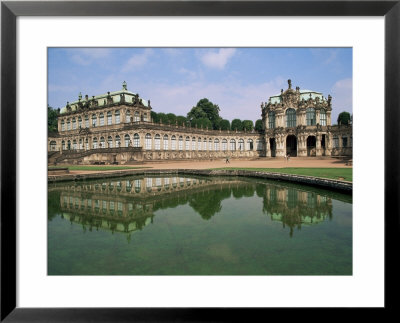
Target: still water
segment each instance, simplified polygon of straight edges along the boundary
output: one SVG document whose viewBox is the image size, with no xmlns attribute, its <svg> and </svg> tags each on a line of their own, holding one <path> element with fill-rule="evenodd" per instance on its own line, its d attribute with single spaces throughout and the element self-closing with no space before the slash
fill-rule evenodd
<svg viewBox="0 0 400 323">
<path fill-rule="evenodd" d="M 216 177 L 195 177 L 171 176 L 167 177 L 127 177 L 109 180 L 48 184 L 48 275 L 352 275 L 352 196 L 305 186 L 255 179 Z"/>
</svg>

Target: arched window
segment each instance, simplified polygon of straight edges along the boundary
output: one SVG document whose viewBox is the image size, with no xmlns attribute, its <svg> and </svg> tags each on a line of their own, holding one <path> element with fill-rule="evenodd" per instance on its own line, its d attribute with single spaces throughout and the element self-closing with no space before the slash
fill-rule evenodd
<svg viewBox="0 0 400 323">
<path fill-rule="evenodd" d="M 270 129 L 274 129 L 275 127 L 275 112 L 271 111 L 268 114 L 268 128 Z"/>
<path fill-rule="evenodd" d="M 82 119 L 80 115 L 78 118 L 78 127 L 81 128 L 82 128 Z"/>
<path fill-rule="evenodd" d="M 253 141 L 252 139 L 248 139 L 247 141 L 247 145 L 246 150 L 253 150 Z"/>
<path fill-rule="evenodd" d="M 244 147 L 245 149 L 244 144 L 244 140 L 243 139 L 239 139 L 238 143 L 239 147 L 240 152 L 241 151 L 244 151 Z"/>
<path fill-rule="evenodd" d="M 56 142 L 55 141 L 51 141 L 50 144 L 50 149 L 51 151 L 55 151 L 56 149 Z"/>
<path fill-rule="evenodd" d="M 219 139 L 216 138 L 214 141 L 214 149 L 215 151 L 219 151 Z"/>
<path fill-rule="evenodd" d="M 185 150 L 190 150 L 190 139 L 191 138 L 187 137 L 185 139 Z"/>
<path fill-rule="evenodd" d="M 206 151 L 207 149 L 207 140 L 208 139 L 204 138 L 203 143 L 203 151 Z"/>
<path fill-rule="evenodd" d="M 126 133 L 124 137 L 125 147 L 129 147 L 130 138 L 131 137 L 127 134 Z"/>
<path fill-rule="evenodd" d="M 222 149 L 223 151 L 227 151 L 227 139 L 223 139 L 222 142 Z"/>
<path fill-rule="evenodd" d="M 104 115 L 105 114 L 101 113 L 99 115 L 99 124 L 100 126 L 104 126 Z"/>
<path fill-rule="evenodd" d="M 79 149 L 83 149 L 83 143 L 82 139 L 79 139 Z"/>
<path fill-rule="evenodd" d="M 212 138 L 209 138 L 209 151 L 212 151 L 213 149 L 213 142 Z"/>
<path fill-rule="evenodd" d="M 89 117 L 87 114 L 85 117 L 85 127 L 88 128 L 89 128 Z"/>
<path fill-rule="evenodd" d="M 168 150 L 168 135 L 164 135 L 163 138 L 163 148 L 164 150 Z"/>
<path fill-rule="evenodd" d="M 315 109 L 313 108 L 307 108 L 306 113 L 306 118 L 307 126 L 314 126 L 316 124 L 316 120 Z"/>
<path fill-rule="evenodd" d="M 127 110 L 126 113 L 126 115 L 125 122 L 128 123 L 130 122 L 130 116 L 131 118 L 130 111 L 131 110 Z"/>
<path fill-rule="evenodd" d="M 321 109 L 320 112 L 320 125 L 322 126 L 326 126 L 327 124 L 326 112 L 325 109 Z"/>
<path fill-rule="evenodd" d="M 108 148 L 113 148 L 113 141 L 111 136 L 108 136 L 108 141 L 107 139 L 108 143 Z"/>
<path fill-rule="evenodd" d="M 107 113 L 107 125 L 112 125 L 112 113 L 113 112 L 109 111 Z"/>
<path fill-rule="evenodd" d="M 150 133 L 146 134 L 145 139 L 145 149 L 147 150 L 151 150 L 152 146 L 152 139 L 150 134 L 148 134 Z"/>
<path fill-rule="evenodd" d="M 231 139 L 230 142 L 230 149 L 231 151 L 235 151 L 236 149 L 236 143 L 235 139 Z"/>
<path fill-rule="evenodd" d="M 181 135 L 179 138 L 178 146 L 178 150 L 183 150 L 183 138 Z"/>
<path fill-rule="evenodd" d="M 143 116 L 143 121 L 147 122 L 148 121 L 147 114 L 148 113 L 144 113 Z"/>
<path fill-rule="evenodd" d="M 67 119 L 67 130 L 71 130 L 71 124 L 69 119 Z"/>
<path fill-rule="evenodd" d="M 133 147 L 137 147 L 136 148 L 140 147 L 140 138 L 139 134 L 135 133 L 133 136 Z"/>
<path fill-rule="evenodd" d="M 76 120 L 74 117 L 72 120 L 72 129 L 75 130 L 76 128 Z"/>
<path fill-rule="evenodd" d="M 72 147 L 71 146 L 71 142 L 69 139 L 67 142 L 67 148 L 69 151 Z"/>
<path fill-rule="evenodd" d="M 155 150 L 160 150 L 160 146 L 161 136 L 158 134 L 156 134 L 155 137 Z"/>
<path fill-rule="evenodd" d="M 120 112 L 121 111 L 117 110 L 115 112 L 115 124 L 119 124 L 120 122 Z"/>
<path fill-rule="evenodd" d="M 195 151 L 196 149 L 196 139 L 194 136 L 192 139 L 192 150 Z"/>
<path fill-rule="evenodd" d="M 134 120 L 135 122 L 139 122 L 140 120 L 140 115 L 138 111 L 135 111 L 134 116 Z"/>
<path fill-rule="evenodd" d="M 292 108 L 290 108 L 286 110 L 286 126 L 289 127 L 296 127 L 296 111 Z"/>
<path fill-rule="evenodd" d="M 64 131 L 65 129 L 64 119 L 63 121 L 62 119 L 61 124 L 61 131 Z"/>
<path fill-rule="evenodd" d="M 98 147 L 98 142 L 96 137 L 94 138 L 93 139 L 93 149 L 97 149 Z"/>
<path fill-rule="evenodd" d="M 174 134 L 171 138 L 171 150 L 176 150 L 176 137 Z"/>
<path fill-rule="evenodd" d="M 202 149 L 202 142 L 201 138 L 198 138 L 198 150 L 201 151 Z"/>
<path fill-rule="evenodd" d="M 62 150 L 66 150 L 65 142 L 63 139 L 62 144 Z"/>
<path fill-rule="evenodd" d="M 92 116 L 92 127 L 96 127 L 97 123 L 97 117 L 94 113 Z"/>
<path fill-rule="evenodd" d="M 259 151 L 263 150 L 263 141 L 259 139 L 257 139 L 256 142 L 256 147 L 257 151 Z"/>
<path fill-rule="evenodd" d="M 100 139 L 100 148 L 105 148 L 105 139 L 106 138 L 102 137 Z"/>
<path fill-rule="evenodd" d="M 87 137 L 85 140 L 85 144 L 86 150 L 89 150 L 89 142 Z"/>
<path fill-rule="evenodd" d="M 121 140 L 119 135 L 118 134 L 115 138 L 116 143 L 116 147 L 119 148 L 121 145 Z"/>
</svg>

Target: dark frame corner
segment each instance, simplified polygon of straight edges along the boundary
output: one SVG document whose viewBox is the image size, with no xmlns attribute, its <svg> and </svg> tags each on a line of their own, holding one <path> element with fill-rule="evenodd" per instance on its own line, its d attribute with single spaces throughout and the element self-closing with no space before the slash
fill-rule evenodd
<svg viewBox="0 0 400 323">
<path fill-rule="evenodd" d="M 175 308 L 153 309 L 136 308 L 126 309 L 29 309 L 16 307 L 17 294 L 16 289 L 16 161 L 16 17 L 21 16 L 195 16 L 385 16 L 385 176 L 385 310 L 396 310 L 395 287 L 400 284 L 395 263 L 398 254 L 399 220 L 399 209 L 400 199 L 399 188 L 400 136 L 398 126 L 400 115 L 400 0 L 358 0 L 340 1 L 330 0 L 308 1 L 293 1 L 262 0 L 258 1 L 112 1 L 97 2 L 94 8 L 93 2 L 29 1 L 3 1 L 1 5 L 1 188 L 1 321 L 12 322 L 84 322 L 88 321 L 111 322 L 144 321 L 148 322 L 171 321 L 238 321 L 242 315 L 244 321 L 249 321 L 251 315 L 258 315 L 263 309 L 179 309 Z M 383 320 L 381 308 L 377 310 L 379 318 Z M 367 311 L 367 315 L 371 318 L 371 311 Z"/>
</svg>

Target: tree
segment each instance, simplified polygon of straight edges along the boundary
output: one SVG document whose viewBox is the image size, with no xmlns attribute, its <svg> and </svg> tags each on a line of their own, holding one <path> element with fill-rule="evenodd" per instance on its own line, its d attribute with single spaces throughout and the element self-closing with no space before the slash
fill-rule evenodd
<svg viewBox="0 0 400 323">
<path fill-rule="evenodd" d="M 221 130 L 230 130 L 231 125 L 230 124 L 229 120 L 224 119 L 223 118 L 219 124 L 219 128 L 220 126 Z"/>
<path fill-rule="evenodd" d="M 177 116 L 176 115 L 172 113 L 170 113 L 166 114 L 166 115 L 168 119 L 168 122 L 171 124 L 176 124 L 177 118 Z"/>
<path fill-rule="evenodd" d="M 178 125 L 181 126 L 185 125 L 186 127 L 187 123 L 187 118 L 183 116 L 178 116 L 176 117 Z"/>
<path fill-rule="evenodd" d="M 48 132 L 57 132 L 58 126 L 57 120 L 58 116 L 58 113 L 56 109 L 55 111 L 52 107 L 48 106 Z"/>
<path fill-rule="evenodd" d="M 214 104 L 206 98 L 202 98 L 204 99 L 199 100 L 195 107 L 193 107 L 189 113 L 187 115 L 188 120 L 191 122 L 196 119 L 208 118 L 211 121 L 213 130 L 214 129 L 219 129 L 219 122 L 223 119 L 219 116 L 219 112 L 220 110 L 218 106 L 219 105 Z"/>
<path fill-rule="evenodd" d="M 151 111 L 151 116 L 152 122 L 157 123 L 159 122 L 159 117 L 157 113 L 153 111 Z"/>
<path fill-rule="evenodd" d="M 351 117 L 349 112 L 343 111 L 345 112 L 341 112 L 338 116 L 338 117 L 337 121 L 339 125 L 348 125 Z"/>
<path fill-rule="evenodd" d="M 259 132 L 261 132 L 263 130 L 263 126 L 262 121 L 263 120 L 260 119 L 256 120 L 255 126 L 255 130 Z"/>
<path fill-rule="evenodd" d="M 255 128 L 254 127 L 253 121 L 249 120 L 243 120 L 242 124 L 243 130 L 250 131 L 251 131 Z"/>
<path fill-rule="evenodd" d="M 163 124 L 167 124 L 169 123 L 169 119 L 167 115 L 164 113 L 158 113 L 158 114 L 159 122 L 160 120 Z"/>
<path fill-rule="evenodd" d="M 212 125 L 211 121 L 207 118 L 199 118 L 201 119 L 196 119 L 191 121 L 191 126 L 194 127 L 206 129 L 206 128 L 211 129 L 212 129 Z"/>
<path fill-rule="evenodd" d="M 243 129 L 243 124 L 241 120 L 239 119 L 234 119 L 231 124 L 231 130 L 236 131 L 234 130 L 242 131 Z"/>
</svg>

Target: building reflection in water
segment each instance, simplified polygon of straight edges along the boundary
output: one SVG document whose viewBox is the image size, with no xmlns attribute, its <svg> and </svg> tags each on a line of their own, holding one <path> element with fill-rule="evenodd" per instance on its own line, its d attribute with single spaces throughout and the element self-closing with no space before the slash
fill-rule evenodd
<svg viewBox="0 0 400 323">
<path fill-rule="evenodd" d="M 153 222 L 154 212 L 187 204 L 199 214 L 204 220 L 209 220 L 222 209 L 222 201 L 231 197 L 236 198 L 251 197 L 255 194 L 262 199 L 262 209 L 259 214 L 269 214 L 271 221 L 281 221 L 284 227 L 290 227 L 290 236 L 292 236 L 294 227 L 300 229 L 303 224 L 316 224 L 332 217 L 332 198 L 319 194 L 318 190 L 301 187 L 291 187 L 286 185 L 260 181 L 232 178 L 193 178 L 174 176 L 168 177 L 141 177 L 74 183 L 69 182 L 49 185 L 49 220 L 57 213 L 61 213 L 61 217 L 75 223 L 81 224 L 84 230 L 94 230 L 105 229 L 113 232 L 122 232 L 127 233 L 128 242 L 132 233 Z M 59 206 L 54 209 L 51 205 Z"/>
</svg>

